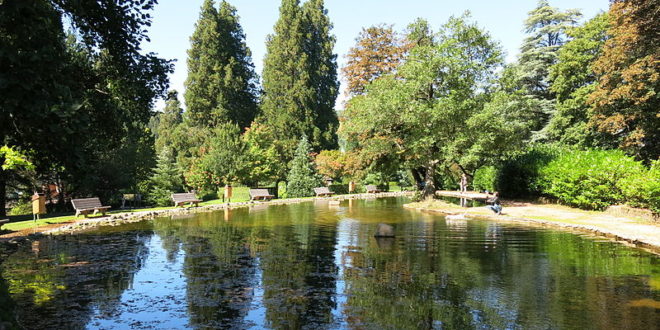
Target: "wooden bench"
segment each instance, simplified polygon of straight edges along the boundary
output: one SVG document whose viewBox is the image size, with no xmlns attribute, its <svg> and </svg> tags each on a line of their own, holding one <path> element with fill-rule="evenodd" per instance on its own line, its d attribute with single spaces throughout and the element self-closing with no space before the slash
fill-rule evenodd
<svg viewBox="0 0 660 330">
<path fill-rule="evenodd" d="M 101 212 L 103 216 L 110 207 L 111 206 L 103 206 L 100 201 L 98 197 L 92 197 L 94 198 L 72 199 L 71 202 L 76 212 L 75 216 L 77 217 L 81 214 L 83 214 L 85 218 L 91 211 L 94 214 Z"/>
<path fill-rule="evenodd" d="M 317 197 L 328 197 L 334 195 L 335 193 L 330 191 L 328 187 L 319 187 L 317 188 L 313 188 L 314 191 Z"/>
<path fill-rule="evenodd" d="M 194 193 L 175 193 L 171 195 L 171 196 L 175 206 L 182 206 L 187 203 L 193 204 L 197 207 L 201 201 L 202 203 L 202 200 L 198 199 L 195 195 Z"/>
<path fill-rule="evenodd" d="M 9 222 L 9 219 L 3 219 L 1 220 L 0 221 L 0 229 L 1 229 L 3 225 Z"/>
<path fill-rule="evenodd" d="M 249 192 L 250 196 L 250 200 L 271 200 L 274 196 L 269 193 L 268 189 L 250 189 Z"/>
<path fill-rule="evenodd" d="M 376 185 L 366 185 L 366 187 L 365 188 L 367 193 L 379 193 L 380 191 L 377 187 Z"/>
</svg>

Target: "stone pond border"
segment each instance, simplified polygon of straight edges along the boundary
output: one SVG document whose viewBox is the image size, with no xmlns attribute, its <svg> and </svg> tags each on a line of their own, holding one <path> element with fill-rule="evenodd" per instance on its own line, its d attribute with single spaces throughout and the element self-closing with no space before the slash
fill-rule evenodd
<svg viewBox="0 0 660 330">
<path fill-rule="evenodd" d="M 237 202 L 207 205 L 196 207 L 178 208 L 158 210 L 142 211 L 111 214 L 105 217 L 81 219 L 69 224 L 67 224 L 48 230 L 42 232 L 41 234 L 49 235 L 70 234 L 102 226 L 115 226 L 127 223 L 137 222 L 145 220 L 152 220 L 158 217 L 178 216 L 199 213 L 218 211 L 226 209 L 233 209 L 247 207 L 257 205 L 283 205 L 317 201 L 339 201 L 353 199 L 366 199 L 388 197 L 411 196 L 415 193 L 412 191 L 402 191 L 400 192 L 366 193 L 362 194 L 340 195 L 328 197 L 277 199 L 269 201 L 259 201 Z"/>
<path fill-rule="evenodd" d="M 600 237 L 606 238 L 625 245 L 632 247 L 640 248 L 654 254 L 660 255 L 660 237 L 657 241 L 649 241 L 643 238 L 631 236 L 594 226 L 583 224 L 571 224 L 546 220 L 507 216 L 466 214 L 452 210 L 433 209 L 421 207 L 414 207 L 404 203 L 404 208 L 424 212 L 437 213 L 445 215 L 459 215 L 464 216 L 466 220 L 474 219 L 475 220 L 486 220 L 504 223 L 513 223 L 545 228 L 560 229 L 571 232 L 588 233 Z"/>
</svg>

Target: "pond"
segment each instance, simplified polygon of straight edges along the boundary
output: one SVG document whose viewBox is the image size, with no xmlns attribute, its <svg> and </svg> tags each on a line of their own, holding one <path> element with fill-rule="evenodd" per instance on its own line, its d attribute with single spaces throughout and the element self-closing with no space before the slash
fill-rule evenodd
<svg viewBox="0 0 660 330">
<path fill-rule="evenodd" d="M 660 257 L 609 241 L 571 233 L 474 220 L 451 221 L 439 216 L 402 209 L 405 197 L 343 201 L 337 206 L 316 202 L 267 207 L 262 206 L 121 225 L 73 235 L 48 237 L 21 247 L 4 256 L 0 268 L 0 317 L 6 321 L 13 314 L 21 326 L 29 329 L 206 328 L 245 328 L 314 329 L 324 328 L 391 329 L 656 329 L 660 323 Z M 395 226 L 396 238 L 375 239 L 373 235 L 379 222 Z"/>
</svg>

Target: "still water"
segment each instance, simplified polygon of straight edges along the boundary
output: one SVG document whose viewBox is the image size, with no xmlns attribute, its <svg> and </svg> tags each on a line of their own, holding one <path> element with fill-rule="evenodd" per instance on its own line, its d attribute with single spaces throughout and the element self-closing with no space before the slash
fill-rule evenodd
<svg viewBox="0 0 660 330">
<path fill-rule="evenodd" d="M 130 224 L 74 235 L 49 237 L 12 251 L 0 261 L 0 320 L 15 317 L 15 324 L 29 329 L 214 328 L 236 328 L 321 329 L 326 328 L 389 329 L 660 329 L 660 257 L 646 252 L 604 240 L 562 232 L 473 220 L 454 222 L 443 217 L 403 209 L 406 198 L 381 199 L 342 201 L 338 207 L 319 202 L 267 207 L 261 206 Z M 378 222 L 395 226 L 396 238 L 376 240 L 373 235 Z"/>
</svg>

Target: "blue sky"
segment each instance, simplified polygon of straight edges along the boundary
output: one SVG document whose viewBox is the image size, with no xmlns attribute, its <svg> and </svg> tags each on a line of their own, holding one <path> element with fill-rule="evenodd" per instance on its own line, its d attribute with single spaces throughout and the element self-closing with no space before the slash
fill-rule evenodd
<svg viewBox="0 0 660 330">
<path fill-rule="evenodd" d="M 468 9 L 471 13 L 472 18 L 496 40 L 500 42 L 507 55 L 507 62 L 515 61 L 518 49 L 524 37 L 522 26 L 528 12 L 536 6 L 537 0 L 406 0 L 402 1 L 386 0 L 325 0 L 334 27 L 333 32 L 337 40 L 335 48 L 340 68 L 345 62 L 345 55 L 354 44 L 357 36 L 362 28 L 381 23 L 394 24 L 395 29 L 401 31 L 411 22 L 420 17 L 427 19 L 436 30 L 452 15 L 459 15 Z M 175 71 L 170 77 L 171 87 L 179 91 L 181 101 L 183 101 L 183 83 L 187 76 L 186 52 L 190 45 L 189 38 L 193 31 L 203 0 L 160 0 L 153 14 L 153 23 L 149 31 L 151 42 L 144 44 L 143 49 L 157 53 L 163 58 L 176 59 Z M 271 33 L 279 14 L 280 0 L 229 0 L 236 7 L 245 33 L 247 43 L 252 52 L 257 73 L 261 75 L 263 58 L 266 52 L 265 44 L 266 36 Z M 582 10 L 584 20 L 608 9 L 608 0 L 550 0 L 551 5 L 562 9 L 575 8 Z M 162 108 L 162 101 L 156 107 Z"/>
</svg>

